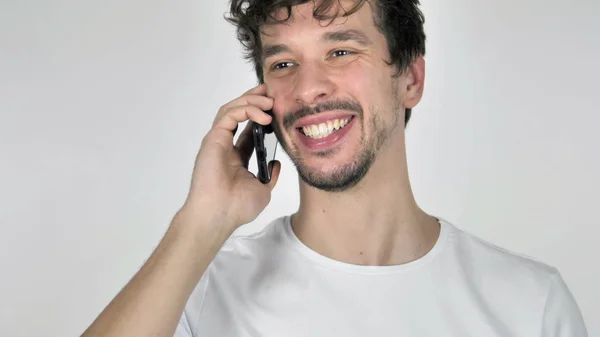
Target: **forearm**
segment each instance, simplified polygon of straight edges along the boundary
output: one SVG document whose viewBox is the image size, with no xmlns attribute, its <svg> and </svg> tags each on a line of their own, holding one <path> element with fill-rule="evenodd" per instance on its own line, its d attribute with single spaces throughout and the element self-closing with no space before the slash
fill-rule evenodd
<svg viewBox="0 0 600 337">
<path fill-rule="evenodd" d="M 188 224 L 189 219 L 178 213 L 164 237 L 149 259 L 122 291 L 113 300 L 82 336 L 87 337 L 99 337 L 126 336 L 130 337 L 143 336 L 172 337 L 174 333 L 188 298 L 204 272 L 230 233 L 221 233 L 211 229 L 219 227 L 210 224 L 194 225 Z"/>
</svg>

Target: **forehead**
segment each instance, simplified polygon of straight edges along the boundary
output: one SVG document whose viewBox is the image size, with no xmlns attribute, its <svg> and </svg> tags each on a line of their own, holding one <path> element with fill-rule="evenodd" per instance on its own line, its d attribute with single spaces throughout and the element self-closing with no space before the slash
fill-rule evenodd
<svg viewBox="0 0 600 337">
<path fill-rule="evenodd" d="M 344 29 L 353 29 L 362 32 L 367 35 L 377 34 L 378 32 L 373 20 L 373 12 L 369 1 L 365 1 L 361 7 L 353 14 L 346 16 L 340 15 L 356 6 L 356 0 L 340 0 L 332 2 L 333 4 L 327 13 L 318 13 L 321 14 L 326 14 L 328 18 L 322 19 L 314 17 L 315 4 L 314 0 L 304 4 L 293 6 L 289 16 L 286 8 L 282 8 L 272 14 L 278 20 L 286 20 L 283 22 L 263 25 L 261 28 L 261 39 L 265 45 L 277 41 L 286 40 L 292 42 L 300 37 L 307 38 L 314 38 L 324 33 Z M 334 15 L 336 19 L 331 19 Z"/>
</svg>

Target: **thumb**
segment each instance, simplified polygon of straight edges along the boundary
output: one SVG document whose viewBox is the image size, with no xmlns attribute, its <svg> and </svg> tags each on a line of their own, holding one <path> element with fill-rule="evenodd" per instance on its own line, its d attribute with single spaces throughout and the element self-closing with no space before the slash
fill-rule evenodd
<svg viewBox="0 0 600 337">
<path fill-rule="evenodd" d="M 274 189 L 275 185 L 276 185 L 280 174 L 281 168 L 281 164 L 278 160 L 274 160 L 270 162 L 269 161 L 268 168 L 271 173 L 271 179 L 269 183 L 268 182 L 268 187 L 272 190 Z"/>
</svg>

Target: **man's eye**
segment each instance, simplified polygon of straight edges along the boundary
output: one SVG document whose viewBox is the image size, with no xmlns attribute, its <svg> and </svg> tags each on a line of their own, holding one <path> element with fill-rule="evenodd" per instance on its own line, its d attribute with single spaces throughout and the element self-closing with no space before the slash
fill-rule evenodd
<svg viewBox="0 0 600 337">
<path fill-rule="evenodd" d="M 273 69 L 284 69 L 292 66 L 294 64 L 291 62 L 279 62 L 281 63 L 277 63 L 272 66 Z"/>
<path fill-rule="evenodd" d="M 346 50 L 335 50 L 337 51 L 333 51 L 332 54 L 335 57 L 337 57 L 349 55 L 353 54 L 353 52 Z"/>
</svg>

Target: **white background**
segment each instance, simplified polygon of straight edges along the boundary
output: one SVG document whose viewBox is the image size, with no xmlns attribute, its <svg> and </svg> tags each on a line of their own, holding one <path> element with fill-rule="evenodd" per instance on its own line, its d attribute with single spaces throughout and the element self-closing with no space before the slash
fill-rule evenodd
<svg viewBox="0 0 600 337">
<path fill-rule="evenodd" d="M 70 0 L 0 0 L 0 336 L 75 336 L 80 334 L 143 263 L 162 236 L 173 215 L 184 200 L 198 146 L 218 108 L 256 83 L 250 65 L 243 61 L 231 27 L 223 19 L 226 1 L 113 0 L 97 1 Z M 598 216 L 600 181 L 598 88 L 600 49 L 599 3 L 592 0 L 497 0 L 425 0 L 428 41 L 426 93 L 413 118 L 407 137 L 410 172 L 417 199 L 425 210 L 494 243 L 558 267 L 580 304 L 592 336 L 600 336 L 600 253 Z M 283 174 L 270 205 L 256 221 L 240 230 L 254 231 L 273 218 L 295 211 L 298 201 L 296 173 L 288 158 L 283 159 Z"/>
</svg>

